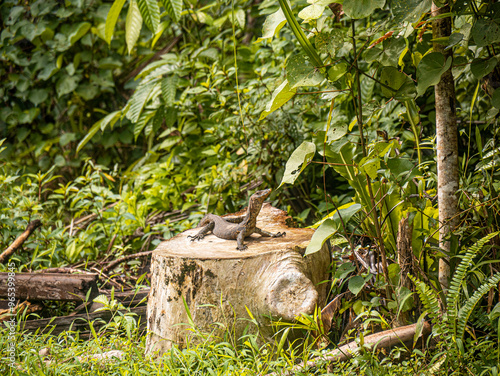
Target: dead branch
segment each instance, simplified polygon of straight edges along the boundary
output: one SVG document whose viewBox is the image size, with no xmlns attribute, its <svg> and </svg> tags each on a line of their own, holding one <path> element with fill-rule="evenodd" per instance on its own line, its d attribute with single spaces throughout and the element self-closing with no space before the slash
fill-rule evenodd
<svg viewBox="0 0 500 376">
<path fill-rule="evenodd" d="M 17 249 L 19 249 L 26 240 L 36 229 L 42 225 L 42 222 L 39 220 L 35 220 L 30 222 L 27 227 L 25 231 L 18 237 L 16 239 L 4 252 L 0 254 L 0 263 L 4 263 Z"/>
<path fill-rule="evenodd" d="M 357 354 L 364 347 L 371 345 L 375 346 L 379 349 L 389 349 L 395 346 L 405 346 L 409 343 L 411 344 L 417 328 L 417 323 L 405 326 L 396 328 L 373 334 L 365 337 L 361 347 L 355 340 L 347 344 L 337 348 L 307 362 L 298 364 L 291 369 L 278 375 L 294 375 L 301 372 L 309 368 L 317 368 L 319 363 L 328 362 L 340 362 L 348 360 Z M 431 326 L 429 322 L 424 322 L 422 334 L 425 338 L 431 331 Z M 278 376 L 277 372 L 267 374 L 267 376 Z"/>
<path fill-rule="evenodd" d="M 103 273 L 105 273 L 121 263 L 128 260 L 141 257 L 150 255 L 154 251 L 144 251 L 146 252 L 141 252 L 129 255 L 124 256 L 118 259 L 111 262 L 105 267 L 102 270 Z"/>
<path fill-rule="evenodd" d="M 76 268 L 68 267 L 55 267 L 53 268 L 39 269 L 31 272 L 34 273 L 67 273 L 76 274 L 80 273 L 85 274 L 93 274 L 95 273 L 84 270 L 81 270 Z"/>
</svg>

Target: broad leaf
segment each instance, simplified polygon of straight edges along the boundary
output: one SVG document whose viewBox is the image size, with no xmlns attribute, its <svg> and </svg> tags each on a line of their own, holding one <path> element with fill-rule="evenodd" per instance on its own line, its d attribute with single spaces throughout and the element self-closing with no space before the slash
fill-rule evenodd
<svg viewBox="0 0 500 376">
<path fill-rule="evenodd" d="M 306 255 L 312 254 L 318 252 L 322 248 L 325 241 L 335 234 L 339 228 L 337 224 L 331 219 L 326 219 L 321 225 L 314 233 L 306 249 L 305 254 Z"/>
<path fill-rule="evenodd" d="M 178 80 L 178 76 L 174 74 L 174 75 L 163 78 L 161 83 L 162 95 L 163 98 L 165 102 L 166 106 L 170 107 L 174 104 L 176 97 L 176 92 Z"/>
<path fill-rule="evenodd" d="M 328 219 L 333 220 L 340 228 L 342 225 L 342 221 L 346 225 L 350 221 L 354 214 L 360 211 L 362 208 L 360 204 L 352 202 L 343 205 L 319 221 L 309 227 L 312 228 L 317 228 Z"/>
<path fill-rule="evenodd" d="M 120 117 L 122 111 L 116 111 L 109 114 L 105 117 L 94 124 L 87 133 L 85 137 L 81 140 L 77 147 L 76 152 L 78 153 L 92 137 L 96 134 L 99 129 L 103 130 L 109 125 L 112 127 Z"/>
<path fill-rule="evenodd" d="M 315 45 L 319 53 L 327 53 L 331 55 L 331 56 L 335 56 L 337 50 L 343 46 L 344 42 L 344 35 L 340 29 L 334 29 L 329 33 L 322 32 L 316 35 L 315 40 Z"/>
<path fill-rule="evenodd" d="M 345 62 L 340 62 L 340 63 L 333 65 L 328 71 L 328 78 L 333 82 L 337 81 L 338 80 L 346 73 L 348 66 Z"/>
<path fill-rule="evenodd" d="M 419 20 L 423 14 L 429 11 L 433 0 L 398 0 L 393 2 L 392 2 L 391 6 L 396 22 L 400 22 L 407 21 L 413 23 Z"/>
<path fill-rule="evenodd" d="M 471 33 L 474 40 L 478 47 L 483 47 L 500 41 L 500 26 L 493 20 L 483 18 L 479 18 L 476 22 L 473 27 Z"/>
<path fill-rule="evenodd" d="M 182 11 L 182 0 L 162 0 L 162 3 L 169 16 L 177 23 L 180 19 Z"/>
<path fill-rule="evenodd" d="M 272 14 L 268 16 L 264 22 L 262 32 L 262 37 L 258 38 L 257 42 L 271 38 L 273 38 L 286 23 L 286 18 L 281 8 L 279 10 Z"/>
<path fill-rule="evenodd" d="M 347 262 L 340 265 L 335 272 L 333 279 L 343 279 L 347 277 L 350 273 L 356 270 L 355 266 L 351 263 Z"/>
<path fill-rule="evenodd" d="M 231 23 L 233 23 L 241 29 L 245 29 L 246 15 L 243 9 L 239 9 L 229 15 L 229 19 Z"/>
<path fill-rule="evenodd" d="M 355 276 L 351 278 L 350 277 L 348 284 L 348 289 L 355 295 L 357 295 L 363 288 L 365 284 L 365 280 L 363 277 L 359 276 Z"/>
<path fill-rule="evenodd" d="M 128 11 L 126 19 L 125 30 L 125 38 L 127 46 L 128 53 L 130 54 L 136 43 L 140 35 L 143 20 L 136 0 L 131 0 Z"/>
<path fill-rule="evenodd" d="M 500 88 L 497 88 L 493 94 L 491 101 L 491 103 L 495 108 L 500 109 Z"/>
<path fill-rule="evenodd" d="M 106 18 L 105 29 L 105 40 L 109 45 L 112 39 L 115 26 L 124 4 L 126 0 L 115 0 L 113 4 L 110 9 Z M 130 8 L 129 11 L 130 13 Z"/>
<path fill-rule="evenodd" d="M 479 79 L 491 73 L 496 66 L 498 62 L 498 60 L 495 56 L 487 60 L 479 59 L 474 59 L 471 64 L 471 71 L 476 78 Z"/>
<path fill-rule="evenodd" d="M 365 157 L 360 161 L 359 166 L 360 171 L 362 171 L 368 175 L 371 179 L 376 179 L 378 175 L 378 169 L 380 169 L 380 158 L 376 157 Z"/>
<path fill-rule="evenodd" d="M 389 98 L 394 97 L 399 100 L 407 99 L 415 95 L 415 86 L 412 79 L 397 69 L 393 67 L 383 67 L 380 77 L 380 82 L 386 86 L 381 86 L 382 93 L 384 96 Z"/>
<path fill-rule="evenodd" d="M 146 25 L 153 34 L 155 34 L 160 22 L 160 11 L 157 0 L 137 0 L 138 6 L 143 19 Z"/>
<path fill-rule="evenodd" d="M 73 76 L 63 75 L 56 83 L 56 91 L 59 97 L 73 92 L 77 87 L 81 77 L 77 76 Z"/>
<path fill-rule="evenodd" d="M 385 0 L 344 0 L 343 5 L 343 9 L 346 15 L 354 19 L 358 19 L 366 17 L 372 14 L 375 10 L 375 9 L 383 7 L 385 3 Z"/>
<path fill-rule="evenodd" d="M 323 76 L 314 66 L 305 55 L 294 55 L 289 58 L 286 66 L 287 78 L 289 84 L 292 89 L 297 87 L 304 86 L 315 86 L 320 84 L 323 80 Z"/>
<path fill-rule="evenodd" d="M 259 120 L 263 119 L 290 100 L 296 93 L 296 89 L 292 89 L 289 85 L 288 80 L 285 80 L 281 85 L 274 90 L 272 97 L 265 110 L 261 113 Z"/>
<path fill-rule="evenodd" d="M 417 92 L 419 96 L 423 94 L 428 87 L 435 85 L 440 81 L 442 74 L 450 68 L 452 61 L 450 56 L 445 62 L 445 57 L 442 53 L 438 52 L 433 52 L 424 56 L 421 60 L 417 68 L 417 80 L 418 84 L 417 88 Z"/>
<path fill-rule="evenodd" d="M 154 84 L 148 84 L 139 87 L 134 93 L 130 101 L 130 106 L 125 116 L 132 122 L 136 122 L 139 118 L 146 103 L 151 93 L 155 86 Z"/>
<path fill-rule="evenodd" d="M 298 16 L 303 19 L 305 23 L 315 20 L 321 17 L 324 11 L 325 7 L 335 1 L 331 0 L 307 0 L 311 5 L 304 8 L 298 13 Z"/>
<path fill-rule="evenodd" d="M 75 43 L 81 38 L 90 30 L 91 24 L 88 22 L 83 22 L 75 25 L 71 25 L 68 30 L 65 34 L 71 46 Z"/>
<path fill-rule="evenodd" d="M 292 154 L 287 162 L 285 168 L 285 170 L 280 186 L 281 187 L 284 183 L 293 184 L 296 179 L 305 168 L 312 159 L 316 151 L 316 146 L 313 142 L 304 141 Z"/>
</svg>

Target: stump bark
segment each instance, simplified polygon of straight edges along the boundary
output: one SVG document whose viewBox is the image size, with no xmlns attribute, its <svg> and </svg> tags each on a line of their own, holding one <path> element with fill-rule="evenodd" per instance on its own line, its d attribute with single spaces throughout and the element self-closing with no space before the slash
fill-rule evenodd
<svg viewBox="0 0 500 376">
<path fill-rule="evenodd" d="M 291 322 L 302 313 L 313 314 L 316 306 L 323 306 L 327 296 L 330 259 L 330 251 L 327 244 L 316 254 L 302 257 L 314 231 L 310 229 L 290 228 L 286 226 L 286 213 L 265 203 L 258 217 L 257 227 L 274 233 L 286 231 L 286 237 L 278 238 L 261 237 L 255 234 L 245 240 L 248 250 L 236 251 L 237 241 L 220 239 L 210 234 L 200 241 L 191 241 L 186 236 L 196 234 L 200 229 L 189 230 L 159 244 L 152 256 L 151 271 L 151 290 L 149 296 L 147 312 L 149 335 L 146 344 L 146 351 L 163 353 L 174 344 L 181 346 L 199 339 L 187 325 L 190 321 L 185 305 L 189 308 L 191 319 L 197 329 L 203 333 L 210 333 L 213 339 L 222 341 L 229 332 L 234 340 L 244 335 L 245 329 L 256 332 L 257 328 L 249 326 L 247 307 L 257 321 L 264 340 L 270 340 L 273 334 L 270 319 Z"/>
</svg>

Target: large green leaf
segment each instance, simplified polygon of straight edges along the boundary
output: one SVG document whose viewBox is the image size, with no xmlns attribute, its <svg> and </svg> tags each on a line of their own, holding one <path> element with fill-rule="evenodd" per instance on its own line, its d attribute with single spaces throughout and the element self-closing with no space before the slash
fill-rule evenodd
<svg viewBox="0 0 500 376">
<path fill-rule="evenodd" d="M 272 97 L 266 108 L 261 114 L 259 120 L 263 119 L 290 100 L 296 93 L 296 89 L 290 87 L 287 79 L 282 84 L 275 89 L 272 95 Z"/>
<path fill-rule="evenodd" d="M 74 75 L 76 76 L 63 75 L 56 83 L 56 91 L 58 95 L 58 97 L 71 93 L 76 89 L 81 78 L 80 76 Z"/>
<path fill-rule="evenodd" d="M 77 24 L 71 25 L 70 25 L 67 30 L 64 26 L 68 26 L 66 25 L 65 24 L 62 28 L 63 32 L 66 36 L 71 46 L 75 43 L 81 38 L 90 30 L 91 24 L 88 22 L 82 22 Z"/>
<path fill-rule="evenodd" d="M 182 0 L 162 0 L 162 3 L 169 16 L 177 23 L 180 19 L 182 11 Z"/>
<path fill-rule="evenodd" d="M 311 5 L 304 8 L 299 12 L 298 16 L 303 19 L 305 23 L 315 20 L 321 17 L 324 11 L 325 7 L 336 1 L 328 0 L 307 0 Z"/>
<path fill-rule="evenodd" d="M 380 82 L 386 86 L 381 86 L 382 93 L 384 96 L 389 98 L 394 97 L 399 100 L 403 100 L 415 95 L 415 86 L 412 79 L 397 69 L 393 67 L 383 67 L 380 77 Z"/>
<path fill-rule="evenodd" d="M 476 78 L 480 79 L 485 76 L 492 72 L 498 63 L 498 59 L 495 56 L 487 60 L 481 59 L 474 59 L 471 64 L 471 71 Z"/>
<path fill-rule="evenodd" d="M 331 219 L 328 219 L 324 221 L 314 233 L 306 249 L 305 255 L 313 254 L 319 251 L 322 247 L 326 240 L 333 236 L 337 232 L 339 228 L 338 224 Z"/>
<path fill-rule="evenodd" d="M 394 15 L 396 22 L 408 21 L 412 23 L 418 21 L 423 14 L 429 11 L 433 0 L 398 0 L 391 3 L 391 9 Z"/>
<path fill-rule="evenodd" d="M 127 14 L 125 28 L 125 38 L 127 46 L 128 53 L 130 54 L 136 43 L 139 37 L 141 31 L 142 25 L 143 20 L 136 0 L 131 0 Z"/>
<path fill-rule="evenodd" d="M 473 27 L 471 33 L 474 40 L 478 47 L 483 47 L 500 41 L 500 26 L 493 20 L 483 18 L 479 18 L 476 22 Z"/>
<path fill-rule="evenodd" d="M 286 66 L 287 78 L 289 84 L 292 89 L 297 87 L 304 86 L 314 86 L 318 85 L 322 82 L 324 78 L 322 74 L 318 71 L 306 56 L 300 54 L 291 56 L 288 61 Z"/>
<path fill-rule="evenodd" d="M 500 109 L 500 88 L 497 88 L 493 94 L 492 97 L 491 102 L 494 107 L 498 109 Z"/>
<path fill-rule="evenodd" d="M 176 92 L 178 80 L 178 76 L 174 74 L 175 75 L 168 76 L 163 78 L 161 83 L 162 95 L 163 98 L 167 107 L 171 107 L 174 103 L 176 98 Z"/>
<path fill-rule="evenodd" d="M 156 33 L 160 22 L 160 11 L 157 0 L 137 0 L 139 9 L 143 19 L 146 25 L 152 33 Z"/>
<path fill-rule="evenodd" d="M 357 295 L 363 288 L 365 284 L 365 279 L 361 276 L 355 276 L 351 278 L 350 277 L 348 284 L 348 289 L 355 295 Z"/>
<path fill-rule="evenodd" d="M 417 67 L 417 92 L 419 96 L 423 94 L 428 87 L 435 85 L 440 81 L 442 74 L 448 70 L 451 66 L 452 60 L 450 56 L 445 61 L 445 56 L 439 52 L 433 52 L 424 56 L 421 60 Z"/>
<path fill-rule="evenodd" d="M 130 105 L 128 110 L 125 116 L 132 122 L 136 122 L 139 118 L 146 103 L 151 93 L 155 86 L 156 85 L 151 83 L 139 87 L 135 92 L 130 100 Z"/>
<path fill-rule="evenodd" d="M 375 10 L 375 9 L 383 7 L 385 3 L 385 0 L 344 0 L 343 5 L 343 9 L 346 15 L 352 18 L 357 19 L 366 17 L 372 14 Z"/>
<path fill-rule="evenodd" d="M 324 32 L 318 33 L 315 38 L 315 45 L 318 53 L 328 53 L 332 56 L 335 56 L 337 50 L 343 46 L 344 42 L 344 33 L 338 29 L 334 29 L 328 33 Z"/>
<path fill-rule="evenodd" d="M 120 117 L 122 111 L 116 111 L 109 114 L 105 117 L 93 124 L 93 125 L 87 133 L 85 137 L 81 140 L 77 147 L 76 152 L 78 153 L 92 137 L 96 134 L 99 129 L 104 130 L 108 125 L 112 127 Z"/>
<path fill-rule="evenodd" d="M 113 4 L 110 9 L 106 18 L 105 29 L 105 41 L 110 44 L 113 34 L 115 26 L 124 4 L 126 0 L 115 0 Z"/>
<path fill-rule="evenodd" d="M 281 187 L 284 183 L 293 184 L 296 179 L 305 168 L 312 159 L 316 151 L 316 146 L 313 142 L 304 141 L 292 154 L 287 162 L 285 168 L 285 170 L 280 186 Z"/>
<path fill-rule="evenodd" d="M 317 228 L 328 219 L 333 220 L 340 227 L 342 223 L 346 224 L 350 221 L 354 214 L 360 211 L 362 208 L 360 204 L 352 202 L 343 205 L 319 221 L 309 227 L 312 228 Z"/>
</svg>

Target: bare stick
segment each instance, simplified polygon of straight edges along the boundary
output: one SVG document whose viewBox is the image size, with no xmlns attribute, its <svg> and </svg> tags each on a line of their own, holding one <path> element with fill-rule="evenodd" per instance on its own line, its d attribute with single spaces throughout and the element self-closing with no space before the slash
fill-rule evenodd
<svg viewBox="0 0 500 376">
<path fill-rule="evenodd" d="M 26 240 L 36 229 L 42 225 L 41 220 L 34 220 L 28 224 L 27 228 L 4 252 L 0 254 L 0 263 L 4 263 L 17 249 L 19 249 Z"/>
<path fill-rule="evenodd" d="M 363 342 L 364 346 L 369 345 L 375 346 L 379 349 L 388 349 L 395 346 L 400 346 L 412 341 L 416 331 L 417 324 L 414 324 L 392 329 L 370 335 L 365 337 Z M 355 340 L 326 353 L 321 356 L 309 361 L 295 365 L 292 369 L 279 374 L 280 375 L 294 375 L 311 367 L 316 368 L 320 363 L 327 362 L 345 361 L 351 358 L 363 348 Z M 425 338 L 431 331 L 431 326 L 428 322 L 424 322 L 422 334 Z M 278 373 L 268 373 L 267 376 L 278 375 Z"/>
<path fill-rule="evenodd" d="M 124 256 L 118 259 L 111 262 L 105 267 L 101 271 L 105 273 L 121 263 L 128 260 L 141 257 L 150 255 L 153 251 L 144 251 L 146 252 L 141 252 L 134 254 Z"/>
<path fill-rule="evenodd" d="M 76 273 L 89 274 L 93 274 L 95 273 L 84 270 L 81 270 L 76 268 L 68 267 L 55 267 L 53 268 L 39 269 L 31 272 L 34 273 Z"/>
</svg>

